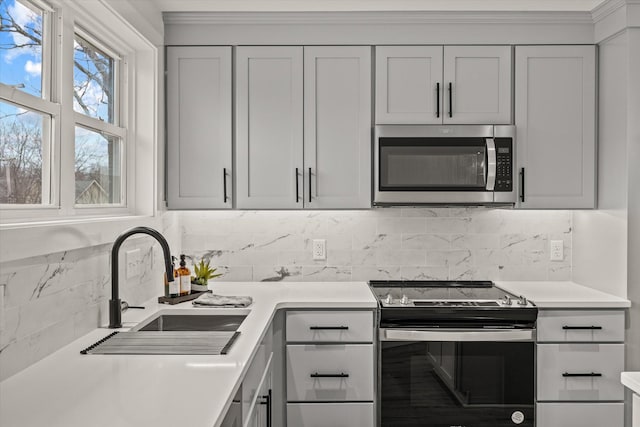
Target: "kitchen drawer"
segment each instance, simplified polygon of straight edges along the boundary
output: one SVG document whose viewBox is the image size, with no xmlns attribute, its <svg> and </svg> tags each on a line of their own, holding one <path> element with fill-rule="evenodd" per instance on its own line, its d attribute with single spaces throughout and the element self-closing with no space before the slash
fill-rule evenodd
<svg viewBox="0 0 640 427">
<path fill-rule="evenodd" d="M 320 345 L 287 345 L 287 401 L 373 401 L 373 382 L 374 373 L 373 364 L 374 355 L 372 344 L 333 345 L 324 344 Z M 335 375 L 330 378 L 326 375 Z"/>
<path fill-rule="evenodd" d="M 288 311 L 286 319 L 286 338 L 288 342 L 365 342 L 369 343 L 373 342 L 373 333 L 374 327 L 372 311 Z"/>
<path fill-rule="evenodd" d="M 538 427 L 601 427 L 605 426 L 620 427 L 624 425 L 624 403 L 538 403 L 536 413 L 536 422 Z"/>
<path fill-rule="evenodd" d="M 539 310 L 537 325 L 537 342 L 624 342 L 625 334 L 625 310 L 591 310 L 587 311 L 581 310 L 576 311 L 566 310 Z"/>
<path fill-rule="evenodd" d="M 537 344 L 537 397 L 539 401 L 611 401 L 624 399 L 624 389 L 620 381 L 620 375 L 624 366 L 624 344 Z M 598 373 L 602 376 L 566 376 L 570 375 Z"/>
<path fill-rule="evenodd" d="M 287 425 L 291 427 L 371 427 L 375 425 L 374 418 L 374 408 L 373 403 L 293 403 L 287 404 Z"/>
</svg>

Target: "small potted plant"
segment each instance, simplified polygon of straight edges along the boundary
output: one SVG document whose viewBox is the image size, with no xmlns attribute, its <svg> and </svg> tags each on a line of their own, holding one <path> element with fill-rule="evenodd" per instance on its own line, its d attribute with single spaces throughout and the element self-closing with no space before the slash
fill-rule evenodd
<svg viewBox="0 0 640 427">
<path fill-rule="evenodd" d="M 195 276 L 191 276 L 191 285 L 192 291 L 202 292 L 208 290 L 208 280 L 221 276 L 221 274 L 217 274 L 215 273 L 217 269 L 210 267 L 210 263 L 202 258 L 199 263 L 194 264 L 194 270 Z"/>
</svg>

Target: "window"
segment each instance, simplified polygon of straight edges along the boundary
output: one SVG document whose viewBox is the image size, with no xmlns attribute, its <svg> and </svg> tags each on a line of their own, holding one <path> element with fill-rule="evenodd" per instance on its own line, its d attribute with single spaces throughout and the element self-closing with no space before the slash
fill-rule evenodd
<svg viewBox="0 0 640 427">
<path fill-rule="evenodd" d="M 114 39 L 107 28 L 95 35 L 85 30 L 78 18 L 87 16 L 81 2 L 60 4 L 55 0 L 50 0 L 57 10 L 43 0 L 0 0 L 0 207 L 6 219 L 7 212 L 14 212 L 16 218 L 52 216 L 103 215 L 127 213 L 127 156 L 128 151 L 125 109 L 122 105 L 127 62 L 117 52 L 123 45 L 118 42 L 116 48 L 99 37 L 105 34 L 111 43 Z M 60 61 L 66 54 L 73 55 L 73 67 Z M 64 24 L 53 26 L 54 18 L 64 20 Z M 97 28 L 94 21 L 87 23 L 87 28 Z M 61 44 L 52 42 L 59 39 Z"/>
<path fill-rule="evenodd" d="M 49 158 L 50 142 L 51 116 L 36 111 L 32 111 L 9 103 L 0 102 L 0 204 L 13 204 L 34 205 L 49 204 L 50 200 L 49 165 L 48 161 L 43 162 L 43 158 Z"/>
<path fill-rule="evenodd" d="M 123 159 L 123 143 L 125 128 L 118 126 L 120 119 L 118 115 L 118 71 L 119 61 L 116 55 L 107 53 L 106 49 L 97 47 L 99 43 L 89 41 L 89 37 L 79 30 L 74 39 L 73 104 L 76 124 L 75 129 L 75 206 L 92 205 L 122 205 L 124 192 Z"/>
<path fill-rule="evenodd" d="M 37 6 L 31 2 L 20 0 L 0 0 L 0 83 L 4 86 L 0 100 L 0 205 L 51 205 L 51 160 L 52 128 L 55 114 L 59 111 L 58 105 L 51 101 L 49 71 L 51 61 L 48 46 L 49 11 Z"/>
</svg>

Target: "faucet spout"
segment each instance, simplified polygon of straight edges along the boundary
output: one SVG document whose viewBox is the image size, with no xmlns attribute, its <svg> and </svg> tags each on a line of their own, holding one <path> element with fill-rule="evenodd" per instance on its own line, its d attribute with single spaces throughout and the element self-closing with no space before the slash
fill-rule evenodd
<svg viewBox="0 0 640 427">
<path fill-rule="evenodd" d="M 135 227 L 119 235 L 114 242 L 111 253 L 111 269 L 112 291 L 111 299 L 109 301 L 109 328 L 113 329 L 122 327 L 121 315 L 122 311 L 119 295 L 119 280 L 118 276 L 119 270 L 119 264 L 118 255 L 121 246 L 127 238 L 135 234 L 146 234 L 158 241 L 162 248 L 163 252 L 167 281 L 174 281 L 173 266 L 171 259 L 170 249 L 167 240 L 158 232 L 150 227 Z"/>
</svg>

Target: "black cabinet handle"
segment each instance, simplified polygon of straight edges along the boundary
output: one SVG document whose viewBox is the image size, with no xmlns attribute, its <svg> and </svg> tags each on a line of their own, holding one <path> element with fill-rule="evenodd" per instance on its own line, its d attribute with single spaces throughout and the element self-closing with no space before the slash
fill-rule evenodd
<svg viewBox="0 0 640 427">
<path fill-rule="evenodd" d="M 451 119 L 452 115 L 452 84 L 450 81 L 448 86 L 449 98 L 449 116 Z"/>
<path fill-rule="evenodd" d="M 566 372 L 561 375 L 564 377 L 602 377 L 602 374 L 600 373 L 593 373 L 595 372 L 587 373 L 568 373 Z"/>
<path fill-rule="evenodd" d="M 601 330 L 604 329 L 600 326 L 563 326 L 562 329 L 565 330 Z"/>
<path fill-rule="evenodd" d="M 350 328 L 347 326 L 310 326 L 309 329 L 312 330 L 347 330 Z"/>
<path fill-rule="evenodd" d="M 312 200 L 312 169 L 310 166 L 308 170 L 309 174 L 309 181 L 308 185 L 309 195 L 309 201 L 311 204 Z"/>
<path fill-rule="evenodd" d="M 521 187 L 520 198 L 521 202 L 525 203 L 525 169 L 523 166 L 520 171 L 520 181 Z"/>
<path fill-rule="evenodd" d="M 227 198 L 228 200 L 227 193 L 227 177 L 226 168 L 223 168 L 223 195 L 224 203 L 227 203 Z"/>
<path fill-rule="evenodd" d="M 436 117 L 439 118 L 440 116 L 440 84 L 438 81 L 436 84 Z"/>
<path fill-rule="evenodd" d="M 266 427 L 271 427 L 272 423 L 272 389 L 269 389 L 267 395 L 261 397 L 266 400 L 259 403 L 262 405 L 267 405 L 266 412 Z"/>
<path fill-rule="evenodd" d="M 310 374 L 311 379 L 312 378 L 348 378 L 349 374 L 342 373 L 338 374 L 320 374 L 316 372 L 317 373 Z"/>
<path fill-rule="evenodd" d="M 299 169 L 297 168 L 295 168 L 295 177 L 296 195 L 296 203 L 299 203 L 299 182 L 298 178 L 299 174 Z"/>
</svg>

